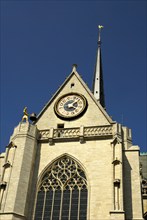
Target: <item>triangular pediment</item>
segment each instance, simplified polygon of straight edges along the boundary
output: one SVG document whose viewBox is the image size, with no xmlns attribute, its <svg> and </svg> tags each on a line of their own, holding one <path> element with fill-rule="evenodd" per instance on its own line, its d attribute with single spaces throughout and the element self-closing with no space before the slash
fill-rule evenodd
<svg viewBox="0 0 147 220">
<path fill-rule="evenodd" d="M 68 77 L 54 95 L 45 106 L 42 110 L 37 117 L 37 119 L 36 123 L 38 128 L 42 130 L 43 129 L 47 129 L 50 127 L 56 128 L 58 123 L 59 124 L 64 124 L 65 129 L 66 128 L 73 127 L 77 127 L 82 125 L 85 126 L 94 126 L 109 125 L 113 123 L 114 123 L 111 118 L 107 113 L 105 110 L 95 98 L 93 94 L 85 83 L 80 76 L 77 71 L 73 71 Z M 83 95 L 86 100 L 86 104 L 87 106 L 85 112 L 76 117 L 72 118 L 69 115 L 69 118 L 62 118 L 55 113 L 55 106 L 57 102 L 60 98 L 69 94 L 76 94 L 74 93 L 81 95 L 82 97 Z"/>
</svg>

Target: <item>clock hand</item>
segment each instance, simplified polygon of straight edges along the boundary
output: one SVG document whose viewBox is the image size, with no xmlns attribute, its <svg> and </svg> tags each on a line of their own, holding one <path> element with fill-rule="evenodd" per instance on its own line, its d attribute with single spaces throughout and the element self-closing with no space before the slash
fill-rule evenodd
<svg viewBox="0 0 147 220">
<path fill-rule="evenodd" d="M 72 104 L 74 103 L 70 103 L 66 106 L 69 108 L 75 108 L 76 110 L 76 107 Z"/>
<path fill-rule="evenodd" d="M 73 104 L 77 103 L 80 99 L 80 98 L 71 103 L 72 104 Z"/>
<path fill-rule="evenodd" d="M 78 102 L 80 99 L 79 97 L 78 99 L 69 104 L 68 105 L 69 109 L 71 107 L 77 108 L 78 107 L 73 105 Z"/>
<path fill-rule="evenodd" d="M 70 108 L 75 108 L 76 109 L 78 107 L 73 105 L 78 102 L 80 99 L 78 99 L 73 102 L 68 104 L 67 107 Z"/>
</svg>

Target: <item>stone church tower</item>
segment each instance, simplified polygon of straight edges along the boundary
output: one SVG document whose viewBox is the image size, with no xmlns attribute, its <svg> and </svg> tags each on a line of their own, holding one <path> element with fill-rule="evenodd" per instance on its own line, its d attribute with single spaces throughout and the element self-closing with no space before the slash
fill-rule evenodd
<svg viewBox="0 0 147 220">
<path fill-rule="evenodd" d="M 93 87 L 93 93 L 86 85 L 81 78 L 76 69 L 76 65 L 74 65 L 71 73 L 62 85 L 42 110 L 38 116 L 31 115 L 32 123 L 29 122 L 28 118 L 27 109 L 24 110 L 24 115 L 23 119 L 16 128 L 15 128 L 5 152 L 1 154 L 1 164 L 2 168 L 0 185 L 1 189 L 0 199 L 1 207 L 0 219 L 3 220 L 142 220 L 142 206 L 141 191 L 139 171 L 139 146 L 132 146 L 131 130 L 112 120 L 105 109 L 105 105 L 102 73 L 100 27 L 99 32 L 97 57 Z"/>
</svg>

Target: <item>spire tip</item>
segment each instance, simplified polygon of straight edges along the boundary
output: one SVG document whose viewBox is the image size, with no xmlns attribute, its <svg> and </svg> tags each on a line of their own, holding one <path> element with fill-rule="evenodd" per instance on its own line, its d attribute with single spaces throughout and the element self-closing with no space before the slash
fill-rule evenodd
<svg viewBox="0 0 147 220">
<path fill-rule="evenodd" d="M 98 25 L 99 30 L 100 29 L 103 29 L 105 27 L 101 25 Z"/>
<path fill-rule="evenodd" d="M 101 30 L 105 27 L 101 25 L 98 25 L 99 32 L 98 39 L 98 43 L 100 43 L 101 39 Z"/>
</svg>

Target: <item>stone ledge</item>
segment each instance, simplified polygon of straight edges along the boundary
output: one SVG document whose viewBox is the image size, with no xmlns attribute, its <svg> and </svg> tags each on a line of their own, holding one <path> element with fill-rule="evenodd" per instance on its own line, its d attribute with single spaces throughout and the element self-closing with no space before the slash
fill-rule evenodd
<svg viewBox="0 0 147 220">
<path fill-rule="evenodd" d="M 10 219 L 11 216 L 11 219 L 14 219 L 14 218 L 19 220 L 22 219 L 22 220 L 27 220 L 27 218 L 24 216 L 18 213 L 15 213 L 15 212 L 4 212 L 4 213 L 0 213 L 0 220 L 3 215 L 4 219 L 8 220 L 7 219 Z M 9 217 L 8 216 L 9 216 Z M 7 218 L 8 217 L 8 218 Z"/>
<path fill-rule="evenodd" d="M 111 209 L 110 214 L 124 214 L 126 212 L 122 210 L 112 210 Z"/>
<path fill-rule="evenodd" d="M 140 151 L 140 147 L 138 145 L 134 145 L 129 148 L 123 151 L 126 151 L 124 152 L 135 151 Z"/>
</svg>

